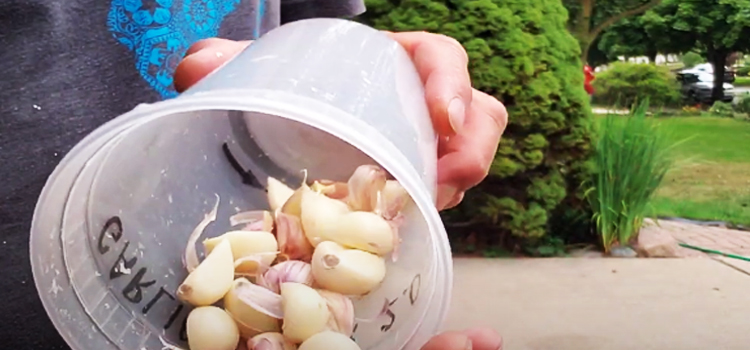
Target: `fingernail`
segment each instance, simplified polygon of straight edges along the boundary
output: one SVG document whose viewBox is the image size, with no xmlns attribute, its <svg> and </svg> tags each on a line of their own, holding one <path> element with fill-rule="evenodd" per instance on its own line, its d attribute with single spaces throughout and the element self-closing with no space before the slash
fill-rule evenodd
<svg viewBox="0 0 750 350">
<path fill-rule="evenodd" d="M 455 98 L 448 104 L 448 112 L 449 122 L 452 128 L 457 134 L 461 132 L 463 128 L 465 120 L 466 106 L 460 98 Z"/>
<path fill-rule="evenodd" d="M 457 188 L 449 185 L 439 185 L 438 188 L 437 202 L 436 205 L 439 210 L 443 209 L 453 201 L 454 201 L 456 196 L 458 192 Z"/>
<path fill-rule="evenodd" d="M 471 340 L 467 336 L 466 343 L 464 349 L 467 350 L 472 350 L 473 348 L 473 344 Z"/>
</svg>

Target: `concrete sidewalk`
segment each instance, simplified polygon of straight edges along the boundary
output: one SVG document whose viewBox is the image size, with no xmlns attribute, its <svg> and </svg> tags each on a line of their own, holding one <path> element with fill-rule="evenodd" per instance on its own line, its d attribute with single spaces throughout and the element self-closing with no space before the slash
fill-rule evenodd
<svg viewBox="0 0 750 350">
<path fill-rule="evenodd" d="M 490 326 L 501 332 L 505 339 L 505 350 L 750 350 L 750 276 L 710 259 L 561 259 L 456 259 L 453 303 L 446 329 L 461 329 L 472 326 Z"/>
</svg>

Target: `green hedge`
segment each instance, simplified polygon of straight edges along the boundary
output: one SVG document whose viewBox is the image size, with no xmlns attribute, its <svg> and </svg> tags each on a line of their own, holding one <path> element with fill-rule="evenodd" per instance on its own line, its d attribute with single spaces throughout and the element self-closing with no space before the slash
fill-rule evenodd
<svg viewBox="0 0 750 350">
<path fill-rule="evenodd" d="M 549 242 L 548 233 L 570 232 L 577 234 L 588 230 L 574 227 L 574 219 L 586 227 L 588 214 L 579 211 L 583 204 L 583 192 L 580 185 L 588 176 L 585 160 L 590 156 L 592 143 L 589 99 L 583 88 L 583 77 L 579 45 L 566 29 L 567 12 L 559 0 L 500 1 L 496 0 L 452 1 L 430 0 L 370 0 L 364 22 L 379 28 L 398 31 L 423 30 L 446 34 L 460 41 L 469 52 L 471 72 L 474 86 L 504 102 L 509 112 L 509 125 L 502 140 L 489 176 L 480 186 L 468 192 L 462 206 L 445 214 L 446 224 L 454 242 L 459 242 L 468 237 L 472 245 L 515 247 Z"/>
<path fill-rule="evenodd" d="M 620 62 L 615 62 L 604 71 L 597 73 L 596 78 L 593 82 L 594 90 L 594 103 L 609 106 L 621 106 L 628 107 L 639 101 L 648 99 L 651 105 L 656 107 L 669 106 L 677 106 L 681 103 L 680 86 L 674 75 L 666 67 L 649 64 L 643 64 Z"/>
</svg>

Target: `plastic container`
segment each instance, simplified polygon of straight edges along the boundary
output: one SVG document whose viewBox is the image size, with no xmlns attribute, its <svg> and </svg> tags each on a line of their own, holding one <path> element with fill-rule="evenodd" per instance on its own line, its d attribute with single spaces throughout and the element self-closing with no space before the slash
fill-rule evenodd
<svg viewBox="0 0 750 350">
<path fill-rule="evenodd" d="M 372 322 L 358 324 L 353 338 L 366 350 L 416 350 L 438 331 L 448 309 L 452 279 L 452 260 L 444 228 L 434 206 L 436 186 L 436 140 L 425 103 L 422 84 L 406 52 L 399 44 L 372 28 L 344 20 L 316 19 L 287 24 L 265 35 L 237 57 L 178 98 L 149 105 L 141 105 L 96 130 L 73 148 L 50 177 L 37 204 L 31 231 L 31 261 L 37 289 L 52 322 L 74 350 L 124 350 L 163 349 L 165 343 L 187 348 L 183 326 L 189 307 L 176 301 L 173 293 L 187 274 L 180 260 L 190 232 L 218 202 L 217 221 L 207 227 L 204 237 L 216 236 L 229 229 L 228 217 L 237 212 L 267 208 L 263 187 L 269 174 L 297 187 L 303 168 L 308 170 L 310 179 L 324 178 L 344 181 L 359 164 L 378 163 L 403 184 L 415 202 L 407 211 L 398 262 L 389 262 L 387 278 L 379 289 L 354 304 L 358 316 L 377 314 L 387 298 L 393 312 Z M 239 167 L 250 170 L 254 176 L 240 176 Z M 232 153 L 238 164 L 231 165 L 226 153 Z"/>
</svg>

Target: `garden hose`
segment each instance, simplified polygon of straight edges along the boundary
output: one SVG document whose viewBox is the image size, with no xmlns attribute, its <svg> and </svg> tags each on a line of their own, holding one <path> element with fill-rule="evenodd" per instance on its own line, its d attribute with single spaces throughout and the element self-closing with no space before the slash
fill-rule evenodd
<svg viewBox="0 0 750 350">
<path fill-rule="evenodd" d="M 685 243 L 679 242 L 679 246 L 699 251 L 710 254 L 720 255 L 726 257 L 746 261 L 750 261 L 750 257 L 748 257 L 727 253 L 721 252 L 721 251 L 704 248 L 690 245 Z"/>
</svg>

